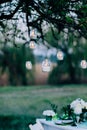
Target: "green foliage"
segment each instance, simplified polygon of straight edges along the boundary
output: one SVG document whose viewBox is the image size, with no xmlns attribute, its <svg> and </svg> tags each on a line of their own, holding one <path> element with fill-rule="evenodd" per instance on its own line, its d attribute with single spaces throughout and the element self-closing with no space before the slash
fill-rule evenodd
<svg viewBox="0 0 87 130">
<path fill-rule="evenodd" d="M 66 22 L 72 24 L 73 23 L 73 19 L 71 17 L 67 16 L 66 17 Z"/>
<path fill-rule="evenodd" d="M 25 42 L 26 40 L 22 32 L 17 31 L 17 29 L 18 19 L 23 19 L 23 23 L 27 25 L 28 29 L 28 34 L 30 34 L 30 31 L 33 29 L 37 30 L 37 39 L 33 39 L 36 41 L 40 38 L 44 38 L 43 31 L 43 23 L 44 23 L 51 25 L 51 29 L 52 27 L 54 29 L 55 26 L 55 33 L 56 34 L 52 36 L 52 32 L 48 32 L 50 33 L 46 35 L 48 44 L 52 45 L 52 46 L 57 48 L 64 52 L 68 60 L 65 62 L 68 62 L 68 71 L 69 75 L 72 80 L 75 79 L 76 69 L 78 68 L 78 64 L 81 59 L 78 56 L 79 53 L 81 57 L 82 52 L 80 51 L 82 46 L 78 43 L 75 41 L 78 45 L 76 46 L 73 45 L 74 40 L 73 40 L 70 38 L 69 37 L 71 32 L 71 35 L 77 37 L 79 41 L 78 42 L 80 42 L 80 40 L 79 38 L 83 36 L 83 37 L 87 38 L 87 1 L 85 0 L 81 1 L 61 0 L 40 0 L 34 1 L 36 0 L 26 1 L 28 0 L 22 1 L 14 1 L 14 3 L 13 0 L 11 2 L 7 1 L 7 5 L 6 3 L 5 5 L 6 1 L 1 1 L 0 4 L 1 9 L 0 22 L 0 26 L 5 29 L 4 31 L 5 41 L 10 39 L 11 38 L 8 39 L 8 35 L 10 35 L 8 32 L 13 32 L 13 39 L 15 43 L 15 39 L 18 35 L 20 33 L 19 38 L 22 38 Z M 9 20 L 9 19 L 13 21 L 13 25 L 10 29 L 10 31 L 8 27 L 6 31 L 6 28 L 4 23 L 6 19 L 7 20 Z M 63 32 L 67 27 L 68 33 L 68 41 L 65 42 L 64 40 L 64 36 Z M 23 84 L 26 84 L 26 78 L 22 78 L 24 79 Z M 18 17 L 18 14 L 19 10 L 21 15 Z M 13 20 L 14 14 L 15 16 L 15 23 Z M 74 51 L 69 53 L 69 50 L 71 49 Z M 25 71 L 23 71 L 24 77 L 25 77 Z M 56 36 L 57 39 L 55 40 L 56 39 L 52 38 Z M 7 25 L 7 21 L 6 20 L 6 25 Z M 61 35 L 62 32 L 63 35 Z M 59 36 L 60 33 L 61 36 Z M 12 77 L 11 81 L 13 79 Z M 11 9 L 10 7 L 11 5 Z M 12 11 L 12 15 L 11 13 Z"/>
<path fill-rule="evenodd" d="M 64 75 L 68 75 L 68 67 L 67 63 L 63 61 L 59 61 L 57 66 L 51 71 L 53 72 L 50 72 L 48 80 L 49 85 L 50 84 L 54 84 L 67 83 L 69 82 L 69 79 L 67 78 L 63 79 L 62 75 L 63 76 Z"/>
<path fill-rule="evenodd" d="M 49 44 L 54 47 L 57 47 L 57 41 L 53 35 L 52 30 L 50 28 L 49 30 L 46 34 L 45 32 L 45 39 L 47 42 Z M 58 34 L 56 30 L 55 31 L 55 35 L 57 35 Z"/>
<path fill-rule="evenodd" d="M 57 67 L 53 69 L 49 76 L 48 81 L 49 84 L 58 84 L 60 80 L 59 77 L 60 79 L 60 75 L 58 71 L 58 67 Z"/>
<path fill-rule="evenodd" d="M 6 46 L 2 48 L 3 55 L 1 56 L 0 65 L 2 69 L 2 72 L 5 72 L 7 70 L 9 77 L 9 84 L 14 85 L 20 85 L 18 84 L 23 85 L 27 85 L 29 82 L 29 75 L 28 77 L 28 80 L 27 78 L 26 74 L 29 73 L 30 77 L 32 80 L 33 78 L 33 74 L 27 70 L 26 71 L 26 67 L 25 65 L 27 60 L 31 61 L 33 65 L 34 63 L 34 57 L 31 51 L 32 50 L 28 50 L 30 49 L 24 46 L 18 47 L 20 48 Z"/>
<path fill-rule="evenodd" d="M 63 107 L 62 110 L 64 114 L 63 115 L 61 118 L 62 119 L 72 119 L 73 113 L 73 111 L 70 107 L 70 105 L 67 105 Z"/>
<path fill-rule="evenodd" d="M 29 130 L 29 123 L 35 123 L 35 118 L 36 117 L 32 116 L 33 117 L 20 115 L 18 116 L 19 115 L 13 116 L 15 115 L 6 116 L 0 115 L 0 129 L 3 130 L 16 130 L 14 129 L 19 130 Z"/>
<path fill-rule="evenodd" d="M 52 109 L 56 114 L 58 110 L 58 106 L 55 104 L 54 103 L 50 103 Z"/>
<path fill-rule="evenodd" d="M 57 49 L 62 51 L 64 55 L 64 58 L 61 62 L 58 58 L 58 66 L 55 68 L 53 70 L 50 74 L 49 77 L 48 82 L 52 84 L 55 83 L 55 84 L 60 83 L 62 83 L 63 80 L 63 83 L 77 83 L 81 81 L 82 72 L 81 71 L 85 72 L 84 73 L 84 77 L 85 76 L 87 75 L 87 69 L 83 70 L 82 69 L 80 65 L 81 60 L 85 59 L 86 60 L 87 60 L 86 56 L 87 50 L 86 52 L 87 47 L 87 43 L 86 45 L 87 40 L 82 38 L 82 37 L 78 39 L 78 38 L 73 35 L 73 33 L 71 33 L 65 32 L 67 33 L 61 32 L 59 35 L 55 28 L 53 31 L 53 33 L 51 29 L 49 29 L 47 33 L 45 35 L 45 39 L 49 44 Z M 65 76 L 65 75 L 67 75 L 67 78 L 65 79 L 61 78 Z M 68 21 L 69 22 L 71 22 L 70 19 L 68 19 Z M 66 40 L 65 38 L 66 35 Z M 66 17 L 68 18 L 70 17 Z"/>
<path fill-rule="evenodd" d="M 83 17 L 84 21 L 85 26 L 87 22 L 87 1 L 85 0 L 73 0 L 75 1 L 67 0 L 40 0 L 34 1 L 36 0 L 26 1 L 28 0 L 22 1 L 23 0 L 17 1 L 12 0 L 10 1 L 1 1 L 0 4 L 1 10 L 0 21 L 0 25 L 3 27 L 2 21 L 4 23 L 5 20 L 9 20 L 10 19 L 14 20 L 13 17 L 15 15 L 15 22 L 12 23 L 15 23 L 16 21 L 16 25 L 18 19 L 22 18 L 24 23 L 28 22 L 27 23 L 28 31 L 30 31 L 32 26 L 33 29 L 37 29 L 40 34 L 39 36 L 42 36 L 42 37 L 39 38 L 43 38 L 43 37 L 42 32 L 43 34 L 43 29 L 42 29 L 44 21 L 47 23 L 48 23 L 54 27 L 59 31 L 59 34 L 65 28 L 67 27 L 71 33 L 72 29 L 74 30 L 72 31 L 76 31 L 80 34 L 79 35 L 84 37 L 87 38 L 87 33 L 86 35 L 87 27 L 86 25 L 85 27 L 86 29 L 85 31 L 84 27 L 81 27 L 79 22 Z M 20 17 L 17 16 L 18 12 L 20 12 Z M 24 36 L 23 39 L 25 40 Z M 14 34 L 18 35 L 16 33 Z M 16 30 L 14 31 L 16 32 Z"/>
<path fill-rule="evenodd" d="M 29 129 L 28 125 L 30 124 L 28 123 L 35 123 L 37 117 L 38 118 L 43 118 L 42 112 L 47 109 L 51 109 L 48 107 L 50 106 L 48 101 L 49 101 L 53 104 L 58 104 L 58 118 L 61 114 L 61 111 L 60 111 L 63 106 L 67 106 L 66 105 L 71 103 L 71 101 L 79 97 L 82 98 L 87 101 L 87 85 L 80 84 L 78 85 L 71 85 L 53 86 L 40 86 L 16 87 L 0 87 L 0 130 L 27 130 Z"/>
</svg>

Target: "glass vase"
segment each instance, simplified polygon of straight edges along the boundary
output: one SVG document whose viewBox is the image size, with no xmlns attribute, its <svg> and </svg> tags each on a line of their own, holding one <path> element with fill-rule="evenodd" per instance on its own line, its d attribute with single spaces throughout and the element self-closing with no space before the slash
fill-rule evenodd
<svg viewBox="0 0 87 130">
<path fill-rule="evenodd" d="M 52 120 L 52 116 L 46 116 L 46 121 L 51 121 Z"/>
<path fill-rule="evenodd" d="M 80 121 L 80 116 L 78 115 L 76 115 L 76 123 L 79 123 Z"/>
</svg>

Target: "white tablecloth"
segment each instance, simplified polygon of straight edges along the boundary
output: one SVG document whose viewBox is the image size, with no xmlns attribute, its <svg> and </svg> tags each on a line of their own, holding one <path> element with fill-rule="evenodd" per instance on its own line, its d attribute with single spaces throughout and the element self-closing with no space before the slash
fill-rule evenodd
<svg viewBox="0 0 87 130">
<path fill-rule="evenodd" d="M 53 122 L 55 121 L 47 121 L 44 119 L 38 119 L 35 121 L 39 121 L 42 125 L 44 129 L 45 130 L 87 130 L 87 128 L 84 128 L 84 125 L 82 129 L 82 125 L 80 128 L 80 125 L 76 126 L 72 126 L 68 125 L 67 126 L 57 125 Z"/>
</svg>

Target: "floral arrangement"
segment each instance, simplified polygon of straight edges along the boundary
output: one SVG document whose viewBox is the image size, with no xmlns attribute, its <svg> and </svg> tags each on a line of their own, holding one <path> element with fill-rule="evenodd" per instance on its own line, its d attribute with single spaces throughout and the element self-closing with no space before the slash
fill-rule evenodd
<svg viewBox="0 0 87 130">
<path fill-rule="evenodd" d="M 61 118 L 71 119 L 75 122 L 85 121 L 87 117 L 87 101 L 86 103 L 83 99 L 79 98 L 75 100 L 70 103 L 70 104 L 63 108 L 64 112 L 65 115 Z"/>
<path fill-rule="evenodd" d="M 75 100 L 70 104 L 70 108 L 74 111 L 74 114 L 78 115 L 82 114 L 84 109 L 87 110 L 87 102 L 86 102 L 82 99 L 79 98 Z"/>
<path fill-rule="evenodd" d="M 76 99 L 69 104 L 70 105 L 65 106 L 62 108 L 63 112 L 62 115 L 59 116 L 57 112 L 57 105 L 50 103 L 52 110 L 47 110 L 43 111 L 43 114 L 46 118 L 46 120 L 58 119 L 67 120 L 73 120 L 74 125 L 78 122 L 79 123 L 81 121 L 86 121 L 87 119 L 87 102 L 86 102 L 82 99 L 80 98 L 78 98 Z"/>
<path fill-rule="evenodd" d="M 55 116 L 55 112 L 52 110 L 45 110 L 44 112 L 43 110 L 43 115 L 48 116 Z"/>
<path fill-rule="evenodd" d="M 47 110 L 43 111 L 43 115 L 46 117 L 46 120 L 52 120 L 52 117 L 55 116 L 55 112 L 52 110 Z"/>
</svg>

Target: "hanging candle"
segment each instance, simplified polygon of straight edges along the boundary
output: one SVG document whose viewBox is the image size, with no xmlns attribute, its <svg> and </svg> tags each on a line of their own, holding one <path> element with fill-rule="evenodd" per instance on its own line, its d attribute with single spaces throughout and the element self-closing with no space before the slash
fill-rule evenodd
<svg viewBox="0 0 87 130">
<path fill-rule="evenodd" d="M 35 31 L 33 29 L 31 33 L 30 32 L 30 37 L 33 38 L 35 37 Z"/>
<path fill-rule="evenodd" d="M 29 71 L 30 70 L 32 69 L 32 65 L 31 61 L 26 61 L 26 67 Z"/>
<path fill-rule="evenodd" d="M 34 41 L 30 41 L 29 45 L 30 49 L 35 49 L 35 42 Z"/>
<path fill-rule="evenodd" d="M 51 71 L 51 62 L 47 59 L 45 59 L 42 63 L 42 70 L 43 72 L 47 72 Z"/>
<path fill-rule="evenodd" d="M 63 52 L 62 51 L 58 51 L 57 54 L 58 61 L 59 60 L 63 60 L 64 56 Z"/>
<path fill-rule="evenodd" d="M 81 61 L 80 65 L 82 69 L 86 69 L 87 68 L 87 64 L 86 60 L 81 60 Z"/>
</svg>

